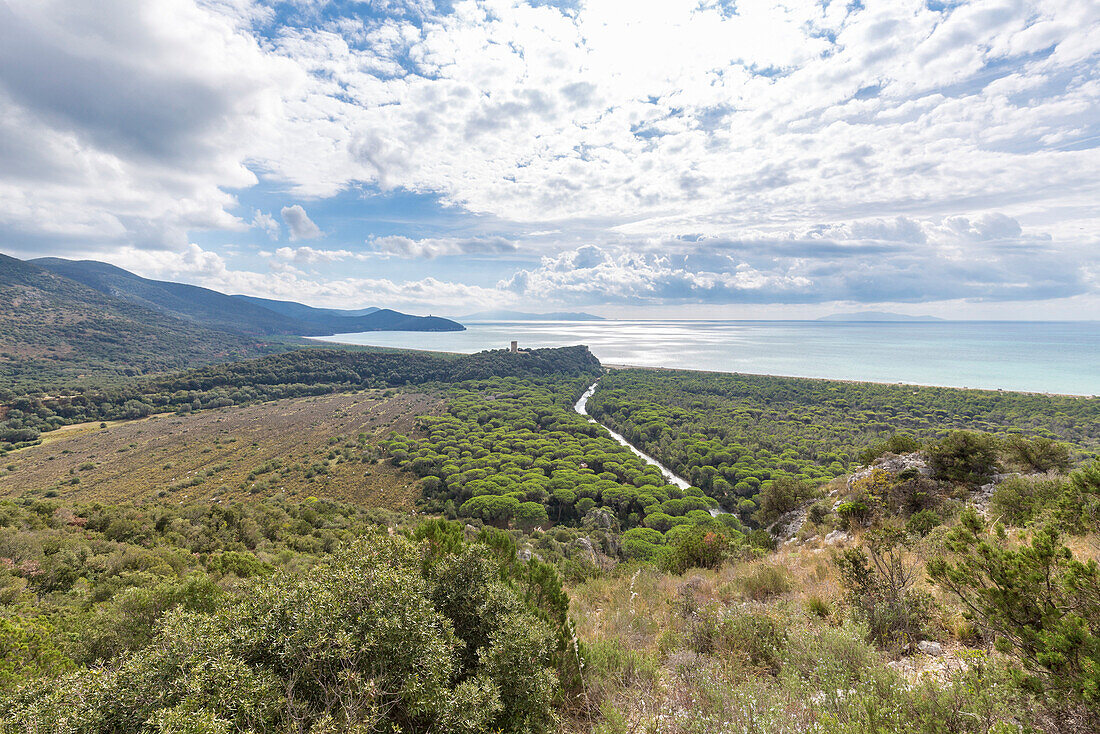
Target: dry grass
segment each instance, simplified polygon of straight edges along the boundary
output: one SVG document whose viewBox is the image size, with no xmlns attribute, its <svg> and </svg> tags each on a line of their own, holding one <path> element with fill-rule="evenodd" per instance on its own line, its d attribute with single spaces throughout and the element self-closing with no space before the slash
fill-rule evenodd
<svg viewBox="0 0 1100 734">
<path fill-rule="evenodd" d="M 32 493 L 79 501 L 111 502 L 152 499 L 180 502 L 215 498 L 234 499 L 278 494 L 316 496 L 395 509 L 411 509 L 418 494 L 415 478 L 377 459 L 377 442 L 392 432 L 415 433 L 415 416 L 440 412 L 442 401 L 434 395 L 404 391 L 386 399 L 378 390 L 366 392 L 294 399 L 249 406 L 211 410 L 185 416 L 161 415 L 141 420 L 109 423 L 105 429 L 94 423 L 76 425 L 45 435 L 42 444 L 7 455 L 0 467 L 0 498 Z M 279 470 L 269 469 L 277 460 Z"/>
<path fill-rule="evenodd" d="M 638 732 L 698 733 L 715 731 L 792 732 L 819 730 L 822 721 L 833 721 L 835 731 L 854 732 L 880 731 L 858 720 L 864 705 L 884 716 L 906 718 L 911 710 L 926 718 L 911 731 L 932 731 L 939 721 L 968 721 L 975 715 L 996 723 L 1026 710 L 1013 703 L 1011 690 L 991 672 L 973 673 L 967 661 L 982 653 L 964 649 L 953 628 L 954 603 L 943 598 L 933 630 L 948 651 L 942 658 L 916 654 L 897 660 L 867 642 L 867 629 L 853 622 L 833 559 L 850 541 L 829 546 L 787 546 L 761 560 L 730 563 L 717 570 L 694 569 L 680 575 L 666 574 L 650 566 L 622 567 L 612 574 L 586 581 L 568 589 L 578 637 L 588 651 L 588 711 L 569 723 L 567 731 L 603 734 Z M 926 551 L 918 548 L 910 560 L 922 564 Z M 958 731 L 988 732 L 994 730 L 966 725 Z M 859 703 L 846 701 L 846 695 L 858 696 Z M 982 694 L 972 700 L 974 685 Z"/>
</svg>

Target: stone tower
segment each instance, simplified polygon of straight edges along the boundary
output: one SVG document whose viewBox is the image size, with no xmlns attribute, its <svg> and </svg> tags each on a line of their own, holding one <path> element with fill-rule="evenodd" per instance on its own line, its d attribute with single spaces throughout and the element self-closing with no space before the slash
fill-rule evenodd
<svg viewBox="0 0 1100 734">
<path fill-rule="evenodd" d="M 518 351 L 518 343 L 515 339 L 510 342 L 510 352 L 515 353 L 519 352 Z"/>
</svg>

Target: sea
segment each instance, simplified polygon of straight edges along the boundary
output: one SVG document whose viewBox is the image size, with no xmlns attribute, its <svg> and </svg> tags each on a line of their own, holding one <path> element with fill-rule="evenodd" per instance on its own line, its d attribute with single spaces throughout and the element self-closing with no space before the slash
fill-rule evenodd
<svg viewBox="0 0 1100 734">
<path fill-rule="evenodd" d="M 321 340 L 359 345 L 468 353 L 506 347 L 515 339 L 523 349 L 585 344 L 604 364 L 745 373 L 1100 396 L 1100 321 L 1053 322 L 983 321 L 872 322 L 682 320 L 605 320 L 597 321 L 499 321 L 465 322 L 466 332 L 371 332 L 335 335 Z"/>
</svg>

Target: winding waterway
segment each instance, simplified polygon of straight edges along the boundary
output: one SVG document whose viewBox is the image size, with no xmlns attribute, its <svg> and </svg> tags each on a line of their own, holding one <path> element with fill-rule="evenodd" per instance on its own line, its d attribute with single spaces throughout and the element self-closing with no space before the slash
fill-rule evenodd
<svg viewBox="0 0 1100 734">
<path fill-rule="evenodd" d="M 687 489 L 691 483 L 678 476 L 654 458 L 636 448 L 626 440 L 623 436 L 597 421 L 588 414 L 586 407 L 588 399 L 593 395 L 598 385 L 598 378 L 582 395 L 575 405 L 576 412 L 588 418 L 589 422 L 599 425 L 607 430 L 613 438 L 648 464 L 657 467 L 668 482 L 682 489 Z"/>
</svg>

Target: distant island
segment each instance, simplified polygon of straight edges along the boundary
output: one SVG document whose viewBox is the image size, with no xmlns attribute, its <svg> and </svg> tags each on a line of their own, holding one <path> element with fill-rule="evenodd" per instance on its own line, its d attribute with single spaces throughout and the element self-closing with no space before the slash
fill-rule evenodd
<svg viewBox="0 0 1100 734">
<path fill-rule="evenodd" d="M 922 315 L 916 316 L 889 312 L 871 311 L 860 311 L 862 312 L 832 314 L 818 318 L 817 321 L 845 321 L 868 322 L 921 322 L 944 321 L 944 319 L 928 315 Z"/>
<path fill-rule="evenodd" d="M 524 321 L 535 320 L 558 321 L 591 321 L 604 320 L 602 317 L 582 312 L 565 312 L 533 313 L 505 310 L 489 310 L 458 317 L 456 321 Z"/>
</svg>

